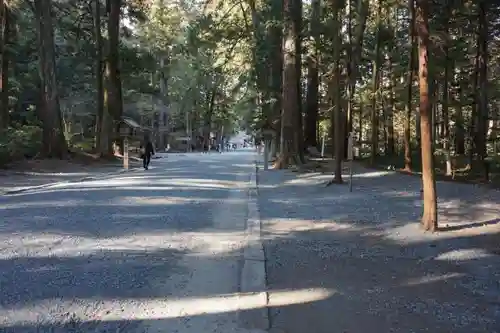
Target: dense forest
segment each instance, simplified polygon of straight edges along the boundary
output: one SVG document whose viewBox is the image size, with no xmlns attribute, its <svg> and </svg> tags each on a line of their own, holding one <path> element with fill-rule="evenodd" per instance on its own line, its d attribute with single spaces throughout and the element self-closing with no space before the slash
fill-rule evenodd
<svg viewBox="0 0 500 333">
<path fill-rule="evenodd" d="M 500 5 L 493 1 L 417 0 L 281 0 L 204 0 L 71 0 L 63 2 L 47 0 L 3 0 L 0 10 L 1 30 L 0 161 L 27 157 L 65 158 L 74 149 L 91 150 L 103 156 L 113 154 L 113 144 L 121 144 L 116 124 L 126 115 L 144 124 L 145 117 L 153 123 L 160 121 L 150 104 L 156 99 L 169 109 L 169 128 L 207 137 L 211 131 L 227 135 L 241 127 L 258 136 L 267 128 L 275 134 L 272 153 L 276 155 L 275 168 L 306 162 L 305 155 L 325 137 L 336 164 L 333 183 L 342 183 L 342 161 L 347 155 L 347 135 L 353 132 L 358 159 L 374 165 L 384 165 L 409 171 L 422 171 L 424 204 L 423 227 L 434 231 L 437 226 L 436 176 L 490 180 L 495 175 L 500 115 L 500 97 L 496 79 L 500 69 L 498 62 Z"/>
</svg>

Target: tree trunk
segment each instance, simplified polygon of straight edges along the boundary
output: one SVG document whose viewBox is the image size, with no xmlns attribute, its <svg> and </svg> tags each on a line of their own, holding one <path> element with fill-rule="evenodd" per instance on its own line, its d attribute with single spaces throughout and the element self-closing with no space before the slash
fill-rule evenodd
<svg viewBox="0 0 500 333">
<path fill-rule="evenodd" d="M 465 131 L 464 127 L 463 106 L 463 90 L 464 92 L 463 86 L 463 82 L 461 78 L 461 71 L 460 69 L 459 78 L 460 82 L 459 83 L 459 87 L 456 94 L 456 102 L 457 106 L 455 112 L 455 139 L 454 146 L 455 144 L 455 153 L 458 155 L 465 155 Z"/>
<path fill-rule="evenodd" d="M 305 163 L 304 156 L 303 128 L 302 97 L 302 21 L 303 9 L 302 4 L 302 0 L 293 0 L 293 28 L 294 32 L 295 54 L 296 58 L 295 62 L 296 74 L 297 96 L 296 98 L 297 104 L 295 128 L 295 138 L 296 150 L 298 159 L 301 163 Z"/>
<path fill-rule="evenodd" d="M 411 48 L 408 51 L 410 55 L 408 62 L 408 69 L 406 73 L 406 109 L 404 123 L 404 133 L 405 165 L 404 169 L 407 171 L 411 171 L 412 166 L 411 145 L 411 116 L 412 112 L 413 86 L 413 74 L 415 59 L 415 4 L 414 0 L 408 0 L 409 21 L 408 30 L 408 40 Z"/>
<path fill-rule="evenodd" d="M 307 107 L 305 121 L 305 143 L 306 147 L 318 147 L 317 138 L 318 104 L 319 72 L 318 70 L 319 60 L 318 58 L 319 54 L 320 39 L 319 38 L 320 10 L 321 0 L 313 0 L 311 5 L 310 34 L 313 39 L 313 45 L 307 57 L 308 72 L 307 81 L 307 92 L 306 103 Z"/>
<path fill-rule="evenodd" d="M 472 110 L 469 125 L 469 132 L 468 130 L 469 138 L 468 155 L 469 163 L 469 167 L 473 168 L 473 162 L 476 151 L 476 140 L 477 112 L 478 112 L 479 98 L 478 88 L 479 84 L 479 75 L 480 65 L 479 67 L 481 53 L 480 46 L 480 38 L 478 34 L 476 49 L 475 61 L 473 77 L 472 90 L 473 101 L 472 102 Z"/>
<path fill-rule="evenodd" d="M 260 16 L 255 0 L 250 0 L 249 4 L 251 12 L 253 34 L 252 35 L 255 47 L 252 48 L 252 55 L 255 79 L 259 94 L 260 104 L 262 111 L 262 125 L 270 126 L 273 122 L 273 115 L 270 114 L 270 109 L 271 105 L 269 104 L 270 96 L 270 92 L 269 85 L 270 81 L 269 74 L 269 65 L 268 61 L 269 57 L 268 49 L 266 49 L 265 32 L 261 23 Z"/>
<path fill-rule="evenodd" d="M 388 67 L 389 85 L 390 83 L 389 92 L 389 101 L 385 120 L 385 124 L 387 131 L 387 149 L 385 153 L 386 155 L 391 156 L 395 154 L 395 144 L 394 121 L 394 114 L 396 111 L 396 100 L 395 96 L 396 82 L 396 77 L 394 71 L 394 66 L 393 61 L 395 57 L 395 51 L 394 44 L 390 43 L 388 62 Z M 397 20 L 398 16 L 398 9 L 396 8 L 391 16 L 393 32 L 393 38 L 396 38 L 398 30 Z"/>
<path fill-rule="evenodd" d="M 42 105 L 39 111 L 43 126 L 43 142 L 42 155 L 51 158 L 67 158 L 68 150 L 63 131 L 55 67 L 54 40 L 54 35 L 52 19 L 52 7 L 51 0 L 39 0 L 35 2 L 35 9 L 38 26 L 39 58 L 39 72 L 41 84 Z"/>
<path fill-rule="evenodd" d="M 348 49 L 349 60 L 348 63 L 348 85 L 347 122 L 347 131 L 352 132 L 353 106 L 354 97 L 356 90 L 356 83 L 359 78 L 359 65 L 361 61 L 362 48 L 367 19 L 369 15 L 369 10 L 370 8 L 368 0 L 358 0 L 356 13 L 357 21 L 354 30 L 354 35 L 349 44 Z M 362 103 L 361 101 L 359 113 L 360 131 L 359 140 L 362 141 L 362 119 L 363 115 L 362 108 Z M 344 147 L 347 147 L 347 137 L 346 135 Z M 348 31 L 348 35 L 352 32 Z M 351 20 L 351 14 L 349 18 Z M 352 28 L 349 25 L 348 28 Z"/>
<path fill-rule="evenodd" d="M 377 4 L 376 25 L 377 29 L 375 45 L 375 58 L 373 61 L 373 70 L 372 93 L 373 93 L 372 100 L 371 121 L 372 125 L 371 146 L 371 164 L 375 164 L 375 160 L 378 154 L 379 115 L 378 113 L 377 98 L 379 87 L 380 66 L 381 30 L 381 12 L 382 8 L 381 1 L 383 0 L 378 0 Z"/>
<path fill-rule="evenodd" d="M 283 37 L 283 33 L 281 24 L 271 24 L 269 27 L 269 32 L 268 34 L 270 51 L 269 55 L 270 71 L 269 84 L 271 88 L 271 92 L 270 94 L 272 102 L 270 108 L 271 116 L 271 123 L 273 128 L 276 132 L 278 138 L 280 135 L 280 128 L 282 104 L 283 65 L 282 41 Z M 282 1 L 271 1 L 271 18 L 276 23 L 281 23 L 283 19 L 283 5 Z M 277 140 L 275 138 L 275 147 L 278 147 Z M 275 148 L 272 153 L 276 153 Z"/>
<path fill-rule="evenodd" d="M 447 39 L 444 46 L 444 71 L 443 84 L 442 107 L 442 127 L 443 149 L 445 154 L 446 162 L 446 169 L 445 173 L 447 176 L 451 176 L 453 172 L 453 167 L 451 162 L 450 139 L 449 114 L 449 88 L 450 66 L 449 62 L 451 61 L 449 54 L 449 40 Z M 449 33 L 449 20 L 451 20 L 451 2 L 447 4 L 446 15 L 445 27 L 444 27 L 447 37 Z"/>
<path fill-rule="evenodd" d="M 475 139 L 479 165 L 483 170 L 486 182 L 489 180 L 489 171 L 485 159 L 487 156 L 487 149 L 486 144 L 488 125 L 488 114 L 489 116 L 487 95 L 488 85 L 488 70 L 487 66 L 488 58 L 488 21 L 486 15 L 488 11 L 486 0 L 482 0 L 479 4 L 479 15 L 478 19 L 480 27 L 478 36 L 479 40 L 478 43 L 480 52 L 479 61 L 479 79 L 478 104 L 476 137 Z"/>
<path fill-rule="evenodd" d="M 104 106 L 103 70 L 102 52 L 103 44 L 101 30 L 101 0 L 94 0 L 94 29 L 96 45 L 95 46 L 95 62 L 96 88 L 97 92 L 96 96 L 97 104 L 95 136 L 95 147 L 98 152 L 101 146 L 102 139 L 102 135 L 101 131 L 103 118 Z"/>
<path fill-rule="evenodd" d="M 112 123 L 111 127 L 112 131 L 109 138 L 111 140 L 119 140 L 118 126 L 122 116 L 123 110 L 121 91 L 121 82 L 119 66 L 119 40 L 120 16 L 121 0 L 109 0 L 108 35 L 109 42 L 108 49 L 108 53 L 106 59 L 106 78 L 105 76 L 107 87 L 107 109 Z"/>
<path fill-rule="evenodd" d="M 284 43 L 283 51 L 284 55 L 283 68 L 283 91 L 281 121 L 280 155 L 276 161 L 275 168 L 280 169 L 287 168 L 291 161 L 296 162 L 296 147 L 294 131 L 294 124 L 296 120 L 296 116 L 298 111 L 297 104 L 297 84 L 296 57 L 295 38 L 293 26 L 293 2 L 298 0 L 284 0 Z"/>
<path fill-rule="evenodd" d="M 429 0 L 416 0 L 416 28 L 418 37 L 419 51 L 419 76 L 421 128 L 421 144 L 423 191 L 423 197 L 424 209 L 422 219 L 422 225 L 425 231 L 436 231 L 438 226 L 437 213 L 437 201 L 435 177 L 434 173 L 431 129 L 431 105 L 429 97 L 429 77 L 428 68 L 429 54 L 428 50 L 429 44 L 428 2 Z"/>
<path fill-rule="evenodd" d="M 2 0 L 0 5 L 1 35 L 0 49 L 1 65 L 1 70 L 0 87 L 1 91 L 0 100 L 0 130 L 8 127 L 9 123 L 9 72 L 8 74 L 9 66 L 9 52 L 8 47 L 10 42 L 9 38 L 10 36 L 11 18 L 11 14 L 5 0 Z"/>
<path fill-rule="evenodd" d="M 332 95 L 333 106 L 332 110 L 333 114 L 332 118 L 333 122 L 332 126 L 333 130 L 334 147 L 335 157 L 334 179 L 330 182 L 335 183 L 342 183 L 342 166 L 344 142 L 343 137 L 345 125 L 343 121 L 341 99 L 341 88 L 340 84 L 341 80 L 340 62 L 341 52 L 340 25 L 339 15 L 340 9 L 340 4 L 338 0 L 333 4 L 332 23 L 333 46 L 334 48 L 333 52 L 334 70 L 330 94 Z"/>
<path fill-rule="evenodd" d="M 214 87 L 211 92 L 207 97 L 208 101 L 207 100 L 208 107 L 206 111 L 205 110 L 203 125 L 204 123 L 204 128 L 203 132 L 204 142 L 209 142 L 210 138 L 210 134 L 212 126 L 212 121 L 215 105 L 215 98 L 217 90 L 217 89 L 214 85 Z M 191 136 L 191 133 L 188 133 L 189 136 Z"/>
</svg>

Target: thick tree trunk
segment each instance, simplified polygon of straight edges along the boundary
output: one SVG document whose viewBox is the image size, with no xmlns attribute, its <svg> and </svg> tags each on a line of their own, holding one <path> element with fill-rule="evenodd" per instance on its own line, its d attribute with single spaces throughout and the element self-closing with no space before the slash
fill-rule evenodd
<svg viewBox="0 0 500 333">
<path fill-rule="evenodd" d="M 97 104 L 96 117 L 95 140 L 95 148 L 99 151 L 101 146 L 102 138 L 103 140 L 101 131 L 103 118 L 104 106 L 103 69 L 103 63 L 102 54 L 103 44 L 101 30 L 101 0 L 94 0 L 94 31 L 96 44 L 95 47 L 95 71 L 96 89 L 97 93 L 96 96 Z"/>
<path fill-rule="evenodd" d="M 486 145 L 488 126 L 488 117 L 489 115 L 487 94 L 488 86 L 488 70 L 487 66 L 488 60 L 488 21 L 486 15 L 488 11 L 488 6 L 485 0 L 479 2 L 479 15 L 478 20 L 480 25 L 479 34 L 479 41 L 478 43 L 480 51 L 479 62 L 479 80 L 477 126 L 476 137 L 475 139 L 479 165 L 484 173 L 485 180 L 489 181 L 489 170 L 485 159 L 487 156 L 487 149 Z"/>
<path fill-rule="evenodd" d="M 370 7 L 368 0 L 358 0 L 356 12 L 357 22 L 354 28 L 354 33 L 352 37 L 352 15 L 349 15 L 348 22 L 348 34 L 349 38 L 348 53 L 348 76 L 347 99 L 347 110 L 346 114 L 347 122 L 346 127 L 347 132 L 353 131 L 353 105 L 356 88 L 356 83 L 359 77 L 359 65 L 361 61 L 361 57 L 365 30 Z M 359 139 L 361 142 L 362 132 L 362 119 L 363 115 L 362 110 L 362 105 L 360 105 L 359 116 L 360 128 Z M 348 138 L 346 134 L 344 143 L 345 153 L 347 153 L 347 146 Z M 349 12 L 351 12 L 350 4 L 348 5 Z"/>
<path fill-rule="evenodd" d="M 319 28 L 320 20 L 319 22 L 320 7 L 321 3 L 320 0 L 313 0 L 311 5 L 310 34 L 313 39 L 313 45 L 308 55 L 307 60 L 308 71 L 307 80 L 307 90 L 306 105 L 307 107 L 305 119 L 305 143 L 306 147 L 318 147 L 317 138 L 318 105 L 319 72 L 318 70 L 319 60 L 319 52 L 318 50 L 320 41 L 319 38 Z"/>
<path fill-rule="evenodd" d="M 451 152 L 450 148 L 451 144 L 449 120 L 449 88 L 450 70 L 450 66 L 449 62 L 451 61 L 449 54 L 449 40 L 445 40 L 444 55 L 445 60 L 444 67 L 443 87 L 442 104 L 442 127 L 443 149 L 445 154 L 446 162 L 446 176 L 452 176 L 453 172 L 453 168 L 451 158 Z M 446 18 L 451 16 L 451 9 L 450 3 L 447 7 L 446 12 Z M 445 25 L 445 29 L 447 36 L 449 32 L 449 21 L 446 21 Z"/>
<path fill-rule="evenodd" d="M 36 17 L 38 25 L 39 59 L 39 71 L 41 83 L 41 91 L 42 103 L 39 114 L 43 124 L 43 149 L 42 154 L 46 157 L 64 158 L 68 155 L 68 150 L 63 131 L 60 106 L 55 69 L 54 36 L 52 18 L 52 5 L 50 0 L 36 0 L 35 5 Z"/>
<path fill-rule="evenodd" d="M 8 74 L 9 66 L 9 52 L 8 48 L 10 41 L 10 26 L 11 14 L 5 0 L 1 0 L 0 9 L 1 30 L 0 35 L 1 40 L 0 45 L 1 69 L 0 87 L 1 91 L 0 100 L 0 129 L 4 129 L 8 127 L 9 123 L 9 72 Z"/>
<path fill-rule="evenodd" d="M 270 95 L 272 99 L 270 110 L 271 114 L 271 124 L 277 135 L 275 139 L 275 148 L 279 146 L 276 142 L 280 135 L 282 102 L 283 66 L 283 55 L 282 50 L 283 40 L 283 32 L 280 24 L 273 24 L 269 26 L 269 31 L 268 36 L 270 44 L 270 51 L 269 55 L 270 71 L 269 84 L 271 88 L 271 92 Z M 283 5 L 282 1 L 271 1 L 271 17 L 274 22 L 281 23 L 283 19 Z M 273 153 L 276 154 L 276 149 L 273 149 Z"/>
<path fill-rule="evenodd" d="M 395 154 L 395 142 L 394 119 L 394 115 L 396 108 L 396 103 L 395 92 L 396 82 L 395 75 L 393 71 L 392 56 L 394 55 L 391 55 L 388 62 L 388 73 L 390 82 L 389 93 L 389 101 L 385 121 L 387 140 L 387 149 L 385 153 L 386 155 L 391 156 Z"/>
<path fill-rule="evenodd" d="M 463 100 L 463 83 L 464 82 L 460 81 L 458 90 L 456 94 L 456 100 L 455 121 L 456 125 L 455 126 L 455 139 L 454 143 L 455 147 L 455 153 L 458 155 L 465 155 L 465 131 L 464 127 L 463 106 L 464 101 Z"/>
<path fill-rule="evenodd" d="M 295 141 L 296 137 L 294 131 L 294 124 L 296 121 L 296 116 L 298 111 L 297 100 L 297 84 L 296 57 L 295 38 L 293 26 L 293 2 L 298 0 L 284 0 L 284 46 L 283 88 L 281 128 L 280 151 L 280 155 L 275 164 L 275 168 L 280 169 L 287 168 L 291 161 L 297 162 L 297 154 Z"/>
<path fill-rule="evenodd" d="M 419 45 L 419 76 L 421 128 L 421 144 L 423 192 L 424 209 L 422 219 L 422 225 L 425 231 L 436 231 L 438 226 L 436 185 L 434 171 L 432 142 L 431 105 L 429 95 L 429 77 L 428 69 L 429 53 L 428 49 L 429 45 L 428 1 L 429 0 L 416 0 L 416 27 Z"/>
<path fill-rule="evenodd" d="M 404 169 L 407 171 L 411 171 L 412 167 L 411 133 L 412 100 L 413 96 L 413 78 L 415 50 L 415 7 L 414 0 L 408 0 L 409 18 L 409 42 L 410 46 L 409 53 L 409 58 L 406 83 L 407 87 L 406 93 L 406 98 L 404 126 L 404 162 L 405 164 Z"/>
<path fill-rule="evenodd" d="M 331 128 L 333 129 L 334 151 L 335 159 L 334 178 L 330 183 L 342 183 L 342 167 L 344 142 L 343 138 L 345 125 L 342 113 L 341 88 L 340 84 L 341 78 L 340 64 L 341 58 L 340 21 L 339 16 L 340 8 L 340 4 L 338 1 L 333 4 L 333 10 L 331 24 L 332 28 L 333 42 L 332 44 L 334 48 L 333 53 L 334 68 L 332 78 L 331 89 L 329 92 L 332 98 L 333 105 L 331 113 L 333 113 L 331 117 L 332 121 Z"/>
<path fill-rule="evenodd" d="M 372 92 L 373 94 L 372 99 L 371 122 L 372 127 L 371 144 L 371 163 L 375 165 L 375 160 L 378 154 L 378 152 L 379 116 L 377 103 L 377 99 L 379 87 L 380 65 L 381 31 L 382 28 L 381 23 L 381 13 L 382 7 L 380 2 L 383 0 L 377 0 L 377 6 L 376 23 L 377 29 L 375 45 L 375 58 L 373 62 L 373 71 Z"/>
<path fill-rule="evenodd" d="M 303 9 L 302 4 L 302 0 L 295 0 L 293 3 L 293 24 L 296 60 L 295 64 L 296 72 L 297 98 L 296 96 L 297 106 L 296 115 L 295 117 L 296 121 L 294 126 L 295 130 L 295 141 L 298 160 L 299 162 L 304 163 L 304 148 L 303 119 L 302 106 L 303 102 L 302 97 L 302 21 Z"/>
<path fill-rule="evenodd" d="M 121 0 L 108 0 L 109 4 L 108 31 L 109 46 L 106 61 L 106 77 L 105 77 L 107 88 L 107 111 L 112 122 L 111 128 L 112 128 L 109 139 L 113 141 L 119 141 L 118 127 L 122 117 L 123 109 L 121 90 L 121 81 L 119 65 L 119 42 L 120 16 Z"/>
</svg>

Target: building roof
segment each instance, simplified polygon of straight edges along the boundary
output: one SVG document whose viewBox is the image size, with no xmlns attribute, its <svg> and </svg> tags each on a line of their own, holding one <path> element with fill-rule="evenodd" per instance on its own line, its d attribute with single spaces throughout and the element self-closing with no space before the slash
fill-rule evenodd
<svg viewBox="0 0 500 333">
<path fill-rule="evenodd" d="M 137 128 L 141 128 L 141 127 L 136 121 L 131 118 L 127 117 L 122 117 L 122 121 L 127 125 L 130 127 L 137 129 Z"/>
</svg>

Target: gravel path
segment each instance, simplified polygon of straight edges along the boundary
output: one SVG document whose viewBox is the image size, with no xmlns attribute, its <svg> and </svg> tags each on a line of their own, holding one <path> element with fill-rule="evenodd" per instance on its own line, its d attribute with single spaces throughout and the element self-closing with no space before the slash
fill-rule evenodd
<svg viewBox="0 0 500 333">
<path fill-rule="evenodd" d="M 473 332 L 500 332 L 500 259 L 494 253 L 498 250 L 500 205 L 500 193 L 469 185 L 439 183 L 438 188 L 441 224 L 451 230 L 432 235 L 421 232 L 417 227 L 421 214 L 420 179 L 389 172 L 371 171 L 355 166 L 353 192 L 349 193 L 347 184 L 324 187 L 323 182 L 331 177 L 317 174 L 301 174 L 278 171 L 259 171 L 260 210 L 263 221 L 271 314 L 271 332 L 301 333 L 430 332 L 468 333 Z M 294 291 L 285 297 L 282 290 Z"/>
<path fill-rule="evenodd" d="M 241 305 L 238 295 L 242 248 L 247 245 L 244 230 L 247 213 L 247 194 L 253 154 L 245 151 L 225 154 L 192 154 L 152 161 L 152 169 L 102 180 L 57 185 L 46 189 L 0 198 L 0 332 L 166 332 L 173 333 L 228 332 L 247 333 L 239 326 L 237 313 Z"/>
</svg>

